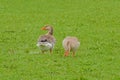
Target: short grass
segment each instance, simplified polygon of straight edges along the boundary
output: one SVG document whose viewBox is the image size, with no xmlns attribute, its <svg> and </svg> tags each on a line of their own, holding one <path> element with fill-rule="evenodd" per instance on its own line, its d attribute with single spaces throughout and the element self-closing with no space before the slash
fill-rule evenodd
<svg viewBox="0 0 120 80">
<path fill-rule="evenodd" d="M 120 80 L 120 0 L 0 0 L 0 80 Z M 36 46 L 36 42 L 39 36 L 46 33 L 46 31 L 41 31 L 40 28 L 46 24 L 50 24 L 54 26 L 54 35 L 57 41 L 52 55 L 50 55 L 48 51 L 46 54 L 41 54 L 39 49 Z M 64 50 L 62 46 L 62 40 L 67 36 L 74 36 L 78 37 L 81 43 L 79 50 L 77 52 L 75 57 L 70 56 L 68 57 L 63 57 Z"/>
</svg>

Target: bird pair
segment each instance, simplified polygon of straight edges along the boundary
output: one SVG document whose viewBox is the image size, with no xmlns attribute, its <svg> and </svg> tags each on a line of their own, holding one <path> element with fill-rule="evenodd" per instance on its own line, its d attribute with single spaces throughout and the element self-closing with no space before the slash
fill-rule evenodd
<svg viewBox="0 0 120 80">
<path fill-rule="evenodd" d="M 42 30 L 46 30 L 49 32 L 47 34 L 43 35 L 40 36 L 38 40 L 37 45 L 40 49 L 42 52 L 43 53 L 46 51 L 50 50 L 50 53 L 52 53 L 53 48 L 56 41 L 55 37 L 53 35 L 53 27 L 49 26 L 51 25 L 47 25 L 43 27 Z M 80 43 L 76 37 L 66 37 L 63 41 L 62 43 L 65 50 L 64 56 L 68 56 L 71 50 L 73 52 L 73 56 L 75 56 L 75 54 L 80 44 Z"/>
</svg>

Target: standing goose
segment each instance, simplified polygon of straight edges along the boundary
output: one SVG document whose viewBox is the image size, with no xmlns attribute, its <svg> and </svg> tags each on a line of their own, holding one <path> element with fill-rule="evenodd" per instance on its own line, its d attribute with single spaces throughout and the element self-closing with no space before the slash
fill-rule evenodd
<svg viewBox="0 0 120 80">
<path fill-rule="evenodd" d="M 56 40 L 55 39 L 53 35 L 53 27 L 49 26 L 51 25 L 47 25 L 43 27 L 42 30 L 47 30 L 48 32 L 48 33 L 39 37 L 37 44 L 37 45 L 41 50 L 43 54 L 44 52 L 49 50 L 51 54 L 52 52 L 52 50 L 54 46 Z"/>
<path fill-rule="evenodd" d="M 73 56 L 75 56 L 75 54 L 80 44 L 80 43 L 76 37 L 66 37 L 63 41 L 63 43 L 62 43 L 65 50 L 64 56 L 68 56 L 71 50 L 73 52 Z"/>
</svg>

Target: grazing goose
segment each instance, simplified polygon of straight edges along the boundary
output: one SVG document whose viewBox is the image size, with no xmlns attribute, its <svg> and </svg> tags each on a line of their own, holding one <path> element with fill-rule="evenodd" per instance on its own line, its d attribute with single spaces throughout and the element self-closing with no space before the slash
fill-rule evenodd
<svg viewBox="0 0 120 80">
<path fill-rule="evenodd" d="M 39 37 L 37 44 L 37 45 L 41 50 L 43 54 L 44 52 L 50 50 L 50 53 L 52 53 L 52 50 L 54 46 L 56 40 L 55 39 L 53 35 L 53 27 L 49 26 L 51 25 L 47 25 L 43 27 L 42 30 L 47 30 L 48 32 L 48 33 Z"/>
<path fill-rule="evenodd" d="M 73 56 L 75 56 L 76 51 L 78 48 L 80 44 L 80 43 L 76 37 L 66 37 L 63 41 L 63 43 L 62 43 L 65 50 L 64 56 L 68 56 L 71 50 L 73 52 Z"/>
</svg>

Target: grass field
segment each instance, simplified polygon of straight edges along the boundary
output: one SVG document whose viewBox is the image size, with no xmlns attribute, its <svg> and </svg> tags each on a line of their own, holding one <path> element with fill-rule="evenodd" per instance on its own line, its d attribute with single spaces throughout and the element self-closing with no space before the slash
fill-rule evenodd
<svg viewBox="0 0 120 80">
<path fill-rule="evenodd" d="M 120 0 L 0 0 L 0 80 L 120 80 Z M 51 56 L 48 51 L 46 54 L 41 54 L 40 51 L 36 45 L 39 35 L 45 34 L 47 32 L 39 29 L 46 24 L 54 25 L 54 35 L 57 41 Z M 79 50 L 77 52 L 75 57 L 69 56 L 63 58 L 64 50 L 62 46 L 62 40 L 67 36 L 77 36 L 81 43 Z"/>
</svg>

